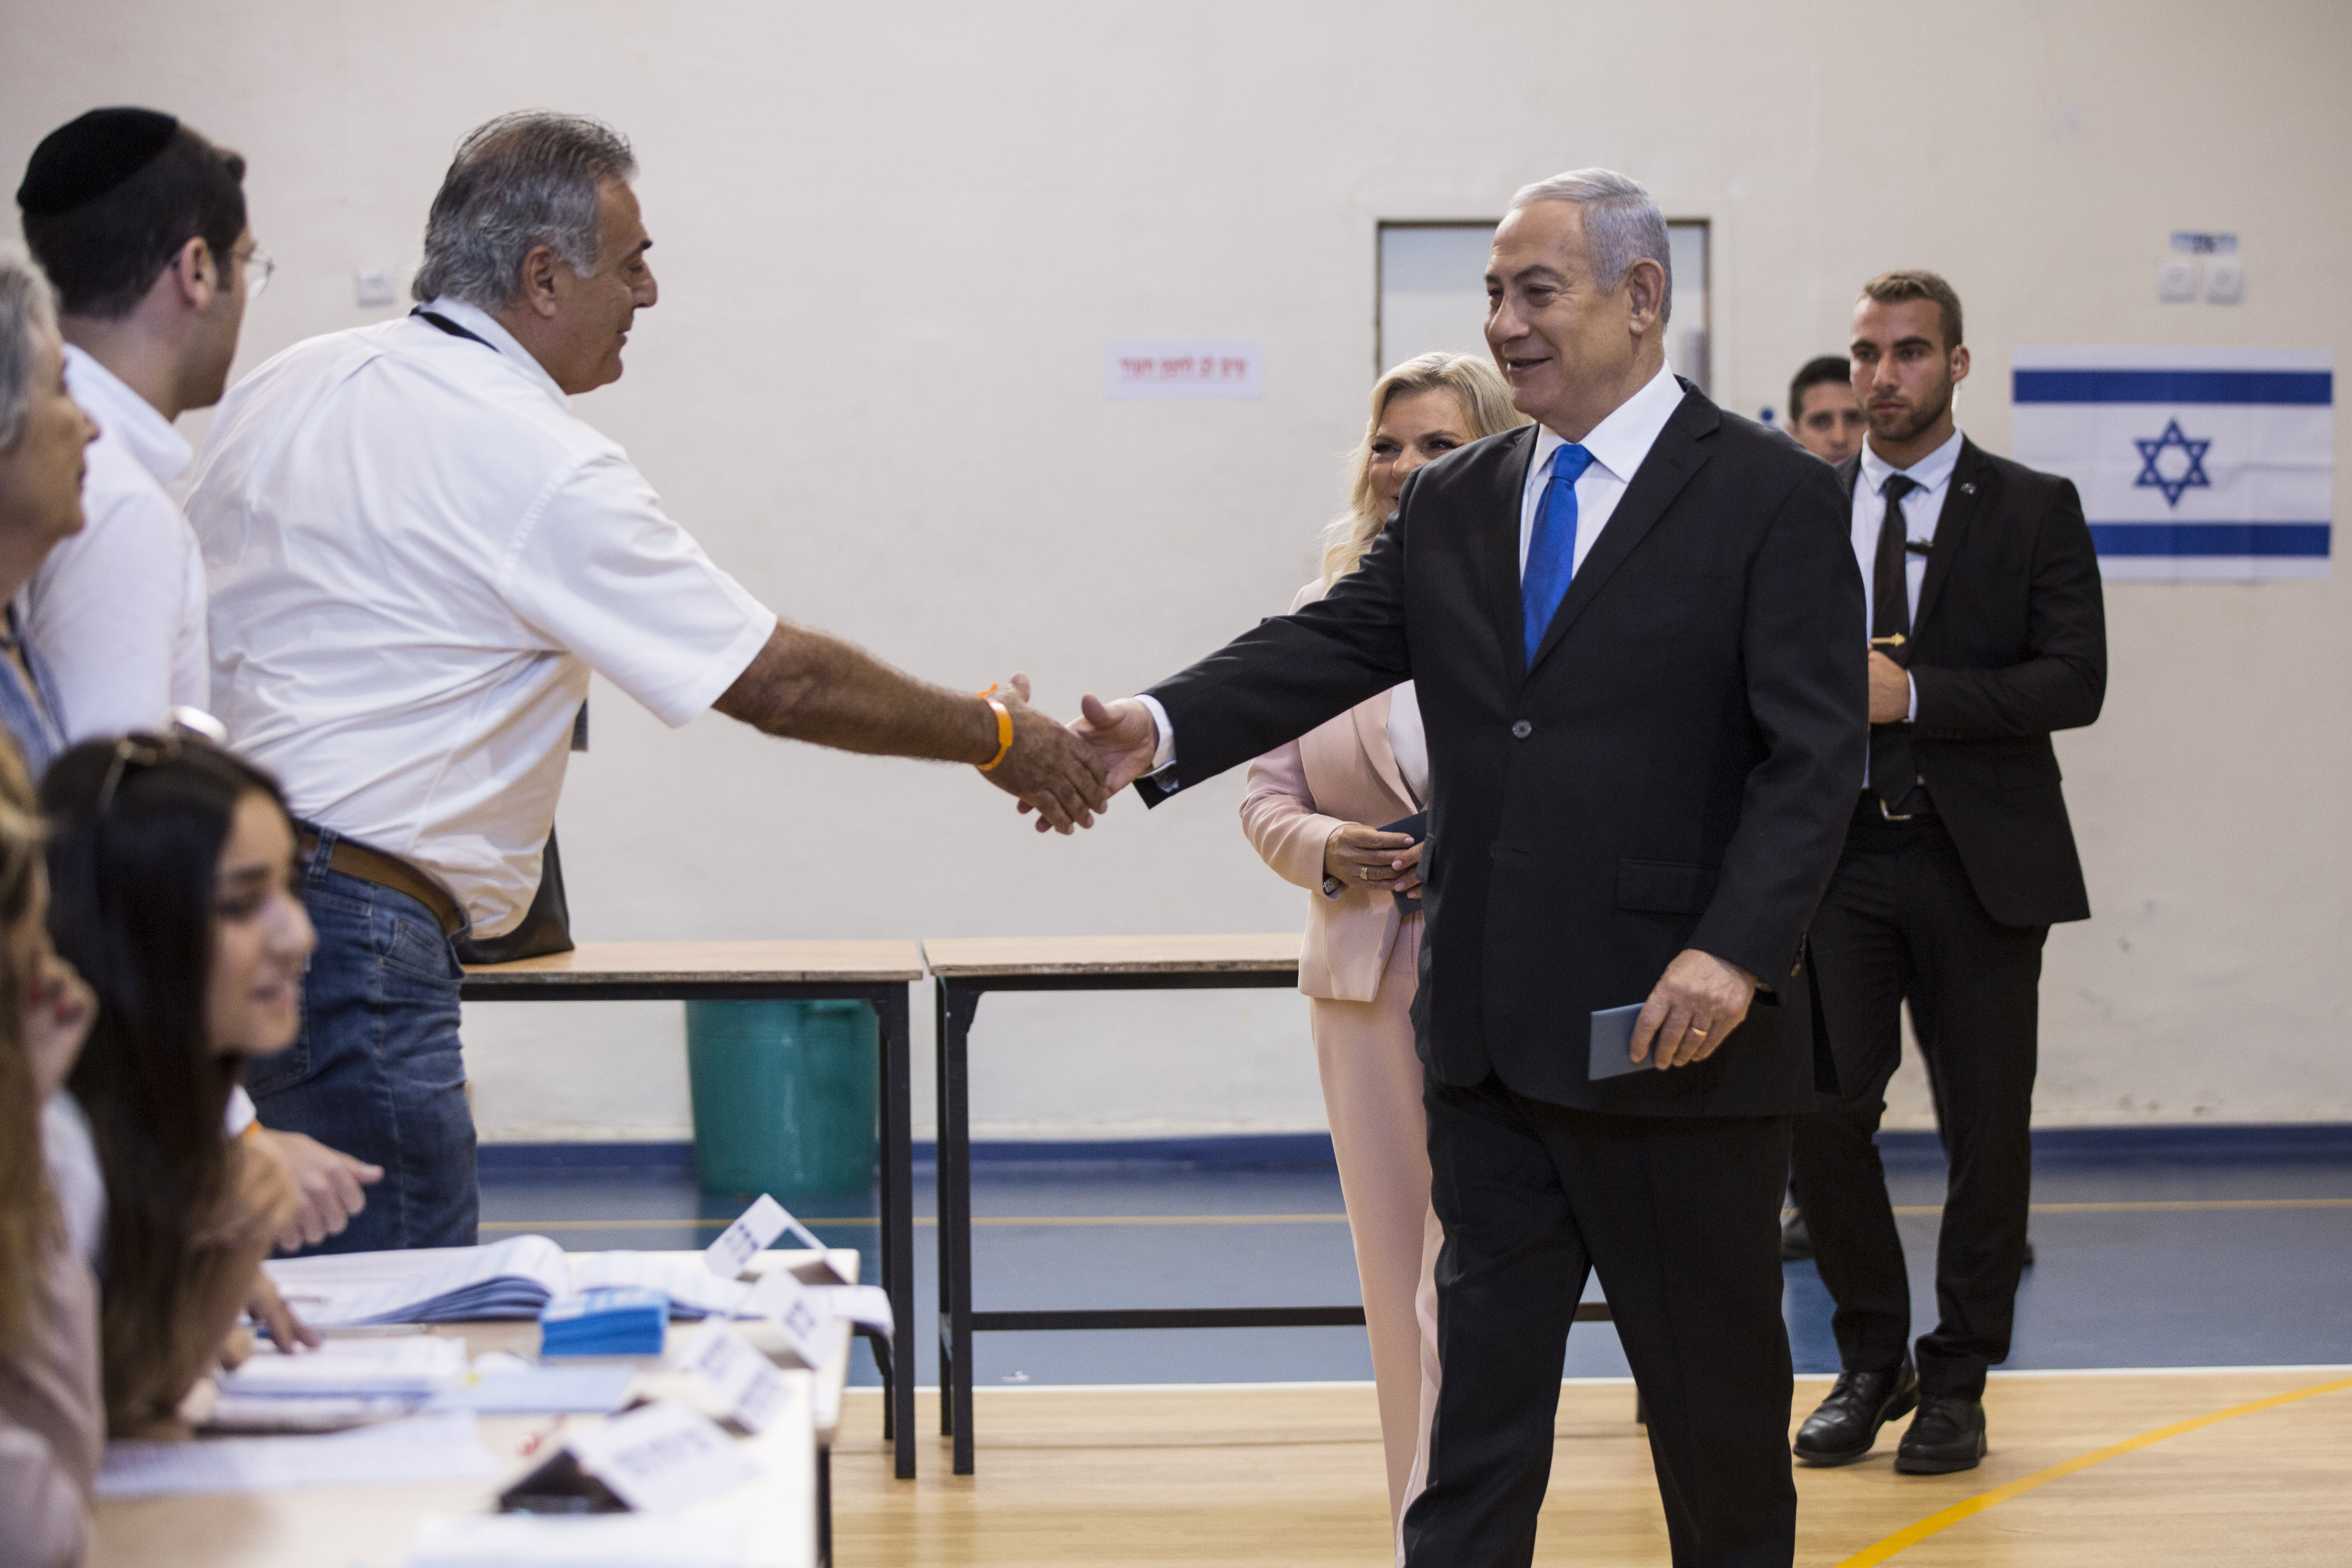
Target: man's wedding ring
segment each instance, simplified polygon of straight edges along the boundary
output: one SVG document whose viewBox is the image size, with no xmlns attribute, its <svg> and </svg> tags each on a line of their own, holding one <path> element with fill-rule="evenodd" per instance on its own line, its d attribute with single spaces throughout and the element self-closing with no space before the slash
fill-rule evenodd
<svg viewBox="0 0 2352 1568">
<path fill-rule="evenodd" d="M 1706 1037 L 1709 1032 L 1708 1030 L 1693 1026 L 1688 1027 L 1688 1033 L 1698 1037 Z"/>
<path fill-rule="evenodd" d="M 1359 871 L 1360 880 L 1367 881 L 1370 879 L 1371 868 L 1368 866 L 1360 866 Z"/>
</svg>

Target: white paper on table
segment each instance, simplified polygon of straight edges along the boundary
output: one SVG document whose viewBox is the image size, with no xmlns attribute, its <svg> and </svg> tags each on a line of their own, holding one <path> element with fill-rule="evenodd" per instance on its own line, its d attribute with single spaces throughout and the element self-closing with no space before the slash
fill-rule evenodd
<svg viewBox="0 0 2352 1568">
<path fill-rule="evenodd" d="M 736 1521 L 625 1515 L 575 1517 L 519 1513 L 484 1516 L 428 1516 L 419 1521 L 405 1568 L 733 1568 L 744 1556 L 740 1526 Z"/>
<path fill-rule="evenodd" d="M 686 1258 L 646 1252 L 607 1251 L 582 1255 L 572 1262 L 565 1294 L 598 1289 L 635 1287 L 660 1290 L 669 1297 L 674 1315 L 733 1315 L 744 1312 L 751 1287 L 732 1278 L 716 1278 Z"/>
<path fill-rule="evenodd" d="M 484 1247 L 352 1253 L 266 1261 L 263 1267 L 290 1308 L 315 1328 L 415 1320 L 417 1310 L 456 1296 L 478 1304 L 469 1317 L 532 1316 L 549 1300 L 572 1289 L 572 1272 L 562 1249 L 544 1237 L 522 1236 Z"/>
<path fill-rule="evenodd" d="M 775 1269 L 756 1281 L 747 1304 L 751 1313 L 771 1322 L 803 1365 L 814 1369 L 823 1364 L 828 1348 L 826 1332 L 835 1321 L 824 1300 L 786 1270 Z"/>
<path fill-rule="evenodd" d="M 288 1303 L 314 1326 L 327 1328 L 407 1321 L 535 1317 L 549 1301 L 593 1289 L 639 1287 L 661 1290 L 670 1298 L 674 1315 L 742 1314 L 750 1288 L 735 1279 L 716 1278 L 688 1258 L 637 1252 L 603 1252 L 572 1257 L 545 1237 L 521 1236 L 485 1247 L 333 1255 L 267 1262 L 264 1267 Z"/>
<path fill-rule="evenodd" d="M 315 1349 L 289 1352 L 274 1347 L 258 1351 L 235 1370 L 215 1378 L 223 1395 L 305 1397 L 392 1395 L 427 1395 L 463 1381 L 468 1369 L 464 1341 L 451 1336 L 415 1335 L 383 1339 L 332 1340 Z"/>
<path fill-rule="evenodd" d="M 634 1510 L 651 1511 L 682 1508 L 728 1490 L 758 1474 L 756 1465 L 730 1436 L 706 1416 L 679 1401 L 665 1400 L 641 1407 L 573 1436 L 567 1446 L 576 1459 Z"/>
<path fill-rule="evenodd" d="M 786 1402 L 785 1382 L 774 1364 L 723 1321 L 712 1320 L 681 1339 L 672 1357 L 675 1365 L 697 1376 L 709 1388 L 729 1417 L 750 1432 L 762 1431 Z"/>
<path fill-rule="evenodd" d="M 867 1285 L 816 1285 L 804 1287 L 832 1318 L 877 1329 L 887 1342 L 895 1337 L 895 1318 L 887 1291 L 878 1287 Z"/>
<path fill-rule="evenodd" d="M 327 1436 L 238 1438 L 182 1442 L 110 1442 L 95 1489 L 98 1496 L 110 1498 L 291 1489 L 313 1486 L 400 1485 L 428 1481 L 495 1479 L 499 1469 L 480 1441 L 476 1420 L 470 1414 L 432 1414 Z"/>
<path fill-rule="evenodd" d="M 763 1194 L 704 1250 L 704 1265 L 710 1273 L 729 1280 L 736 1279 L 753 1256 L 769 1246 L 791 1224 L 791 1215 L 769 1194 Z"/>
</svg>

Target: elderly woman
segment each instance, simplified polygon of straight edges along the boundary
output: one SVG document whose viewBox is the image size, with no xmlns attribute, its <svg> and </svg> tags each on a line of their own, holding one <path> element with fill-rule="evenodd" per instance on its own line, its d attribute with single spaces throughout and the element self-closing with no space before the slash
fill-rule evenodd
<svg viewBox="0 0 2352 1568">
<path fill-rule="evenodd" d="M 1393 1530 L 1423 1484 L 1438 1378 L 1433 1268 L 1442 1236 L 1431 1203 L 1421 1068 L 1409 1012 L 1416 991 L 1423 918 L 1399 903 L 1417 899 L 1420 847 L 1413 836 L 1380 830 L 1423 811 L 1429 789 L 1426 741 L 1410 681 L 1354 709 L 1253 763 L 1242 815 L 1245 834 L 1270 868 L 1312 892 L 1300 971 L 1360 1274 L 1381 1413 Z M 1362 562 L 1413 469 L 1458 447 L 1525 423 L 1491 363 L 1469 356 L 1432 353 L 1403 363 L 1382 376 L 1372 390 L 1368 431 L 1355 456 L 1351 510 L 1327 531 L 1322 576 L 1297 595 L 1292 610 L 1317 599 Z"/>
<path fill-rule="evenodd" d="M 45 277 L 21 258 L 0 256 L 0 603 L 6 605 L 0 642 L 0 727 L 15 738 L 28 773 L 37 778 L 65 742 L 53 688 L 40 658 L 18 637 L 15 597 L 58 542 L 82 529 L 81 485 L 85 448 L 99 434 L 98 426 L 68 395 L 53 293 Z"/>
</svg>

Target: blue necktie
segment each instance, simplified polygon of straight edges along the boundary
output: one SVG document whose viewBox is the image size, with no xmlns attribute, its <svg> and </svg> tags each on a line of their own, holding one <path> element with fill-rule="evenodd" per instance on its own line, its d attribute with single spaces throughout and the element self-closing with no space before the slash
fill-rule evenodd
<svg viewBox="0 0 2352 1568">
<path fill-rule="evenodd" d="M 1573 576 L 1579 513 L 1574 484 L 1593 460 L 1591 452 L 1576 444 L 1564 444 L 1554 450 L 1547 489 L 1538 507 L 1522 579 L 1523 630 L 1526 661 L 1531 666 L 1545 633 L 1566 594 Z"/>
</svg>

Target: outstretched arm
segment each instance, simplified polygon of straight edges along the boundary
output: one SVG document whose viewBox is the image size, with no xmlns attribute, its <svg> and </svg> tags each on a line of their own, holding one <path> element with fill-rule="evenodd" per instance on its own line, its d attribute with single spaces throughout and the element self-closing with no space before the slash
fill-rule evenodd
<svg viewBox="0 0 2352 1568">
<path fill-rule="evenodd" d="M 944 689 L 907 676 L 838 637 L 780 621 L 766 644 L 715 705 L 719 710 L 767 733 L 856 752 L 985 764 L 1000 751 L 998 718 L 988 700 Z M 1093 750 L 1056 722 L 1029 706 L 1027 678 L 1017 676 L 992 694 L 1013 718 L 1012 747 L 987 778 L 1042 814 L 1045 823 L 1065 833 L 1091 825 L 1093 814 L 1106 807 L 1111 787 Z"/>
</svg>

